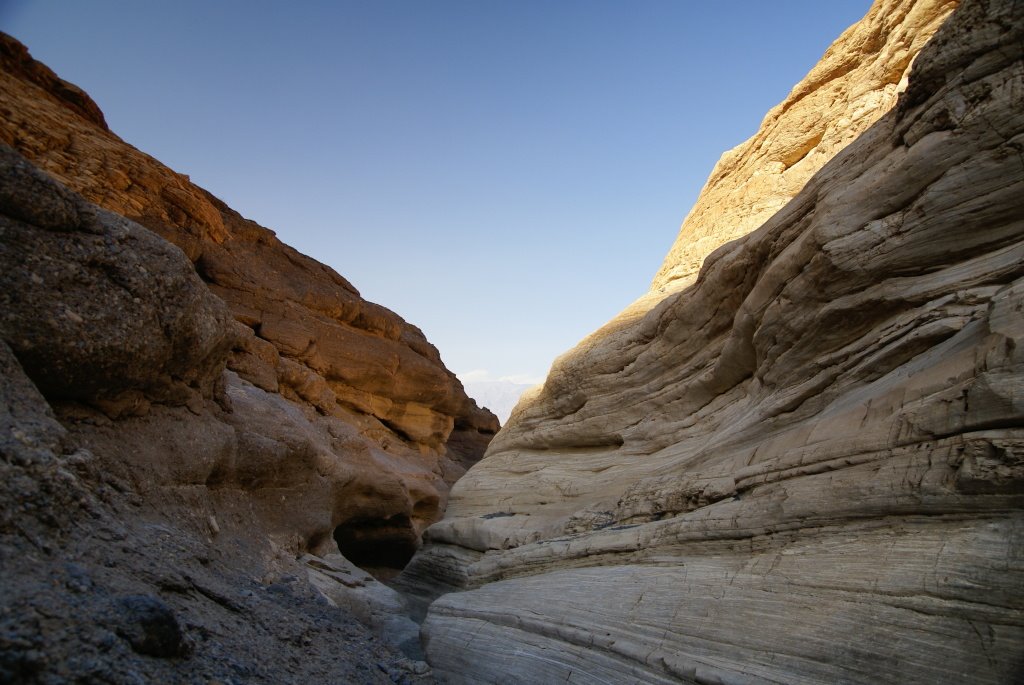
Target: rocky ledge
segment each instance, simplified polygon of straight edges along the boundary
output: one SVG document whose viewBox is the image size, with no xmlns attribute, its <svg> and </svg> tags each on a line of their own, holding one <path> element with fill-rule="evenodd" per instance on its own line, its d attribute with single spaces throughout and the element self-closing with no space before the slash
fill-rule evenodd
<svg viewBox="0 0 1024 685">
<path fill-rule="evenodd" d="M 557 361 L 542 390 L 523 400 L 481 461 L 455 487 L 445 519 L 427 532 L 429 543 L 413 560 L 400 582 L 422 598 L 428 659 L 446 682 L 705 683 L 1011 683 L 1024 673 L 1024 138 L 1024 5 L 1008 0 L 964 0 L 917 56 L 896 105 L 811 176 L 793 198 L 750 233 L 710 251 L 692 285 L 669 292 L 650 310 L 603 329 Z M 884 28 L 874 45 L 900 44 L 894 77 L 910 63 L 913 32 L 888 19 L 914 16 L 913 28 L 941 20 L 947 3 L 881 2 L 866 20 Z M 756 177 L 759 155 L 780 145 L 756 139 L 723 162 Z M 718 167 L 698 208 L 743 183 Z M 861 49 L 850 59 L 835 49 L 826 54 L 826 74 L 855 73 Z M 786 116 L 786 103 L 765 120 L 772 127 Z M 807 156 L 815 146 L 800 143 L 790 157 Z"/>
</svg>

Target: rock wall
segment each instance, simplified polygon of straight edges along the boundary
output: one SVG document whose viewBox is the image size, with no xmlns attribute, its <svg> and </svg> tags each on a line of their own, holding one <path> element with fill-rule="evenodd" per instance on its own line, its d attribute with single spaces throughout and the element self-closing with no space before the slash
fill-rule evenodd
<svg viewBox="0 0 1024 685">
<path fill-rule="evenodd" d="M 783 101 L 767 113 L 756 135 L 721 156 L 699 197 L 683 223 L 675 241 L 653 281 L 651 291 L 665 293 L 692 285 L 706 257 L 721 245 L 753 231 L 786 205 L 821 167 L 892 108 L 905 85 L 914 58 L 956 5 L 956 0 L 878 0 L 863 19 L 845 31 Z"/>
<path fill-rule="evenodd" d="M 0 572 L 0 681 L 5 683 L 432 682 L 425 664 L 415 663 L 380 639 L 379 632 L 403 626 L 395 608 L 383 617 L 388 589 L 332 560 L 309 556 L 296 561 L 296 549 L 328 550 L 334 525 L 360 503 L 357 496 L 386 477 L 341 457 L 348 441 L 354 451 L 367 448 L 353 427 L 332 416 L 311 418 L 282 397 L 261 391 L 224 369 L 236 335 L 227 306 L 209 291 L 183 252 L 138 224 L 89 203 L 45 175 L 5 145 L 0 145 Z M 317 565 L 317 589 L 302 580 Z M 419 645 L 399 645 L 415 658 Z M 358 584 L 362 598 L 345 593 Z"/>
<path fill-rule="evenodd" d="M 421 600 L 428 659 L 447 682 L 1010 683 L 1024 674 L 1024 206 L 1024 5 L 1010 0 L 964 0 L 917 56 L 897 104 L 814 174 L 786 205 L 771 191 L 749 211 L 761 227 L 709 253 L 693 285 L 669 294 L 644 315 L 602 330 L 556 362 L 543 388 L 522 401 L 483 459 L 455 487 L 445 519 L 426 532 L 430 544 L 414 558 L 399 582 Z M 913 29 L 942 20 L 946 3 L 880 3 L 866 18 L 872 45 L 907 47 L 830 51 L 808 81 L 858 70 L 858 60 L 896 59 L 885 80 L 894 86 L 912 58 Z M 731 195 L 744 164 L 762 165 L 761 150 L 792 148 L 792 169 L 824 142 L 787 144 L 803 134 L 786 130 L 760 137 L 719 164 L 698 207 Z M 671 256 L 658 282 L 685 281 L 689 260 Z M 802 85 L 765 122 L 773 127 L 800 104 Z M 843 38 L 865 34 L 855 26 Z"/>
<path fill-rule="evenodd" d="M 280 242 L 271 231 L 243 218 L 203 189 L 117 138 L 107 127 L 100 110 L 85 93 L 30 57 L 26 48 L 9 36 L 0 35 L 0 140 L 85 199 L 143 225 L 183 250 L 211 292 L 226 302 L 233 319 L 228 335 L 229 391 L 235 408 L 227 420 L 243 438 L 243 450 L 276 463 L 282 482 L 296 480 L 289 461 L 338 463 L 348 482 L 344 495 L 336 494 L 321 522 L 294 530 L 286 525 L 277 530 L 300 549 L 313 548 L 336 529 L 352 555 L 367 563 L 398 564 L 412 552 L 422 530 L 441 515 L 450 485 L 481 455 L 498 427 L 496 417 L 475 405 L 420 331 L 383 307 L 363 300 L 355 288 L 334 271 Z M 85 284 L 62 305 L 70 312 L 46 325 L 58 327 L 71 323 L 110 337 L 106 350 L 114 350 L 119 342 L 132 347 L 130 354 L 149 348 L 160 321 L 153 318 L 123 322 L 117 310 L 89 300 L 96 294 Z M 123 391 L 69 357 L 66 367 L 50 369 L 58 375 L 77 368 L 75 394 L 102 385 L 104 397 L 91 403 L 112 420 L 134 416 L 144 423 L 163 397 L 125 377 Z M 266 488 L 276 477 L 251 473 L 267 467 L 230 459 L 207 476 L 213 484 L 239 481 L 251 489 Z M 44 274 L 42 285 L 21 284 L 60 300 Z M 45 378 L 33 377 L 48 399 L 79 399 L 52 395 Z M 151 348 L 150 353 L 176 355 L 176 349 Z M 97 250 L 98 257 L 116 263 L 117 256 Z M 12 344 L 23 364 L 30 353 Z M 171 484 L 182 474 L 161 473 Z M 146 367 L 149 360 L 137 356 L 134 362 Z M 180 358 L 183 368 L 194 360 Z"/>
<path fill-rule="evenodd" d="M 24 45 L 0 33 L 0 577 L 0 682 L 433 683 L 402 597 L 349 561 L 382 575 L 402 566 L 420 544 L 420 533 L 442 513 L 450 486 L 481 455 L 498 427 L 495 416 L 477 407 L 419 330 L 383 307 L 368 302 L 338 273 L 291 248 L 208 193 L 111 134 L 99 109 L 85 93 L 30 57 Z"/>
</svg>

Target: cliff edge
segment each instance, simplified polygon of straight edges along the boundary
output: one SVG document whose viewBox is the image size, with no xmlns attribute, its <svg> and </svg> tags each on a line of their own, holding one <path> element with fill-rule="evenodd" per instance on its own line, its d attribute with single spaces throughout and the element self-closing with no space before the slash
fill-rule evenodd
<svg viewBox="0 0 1024 685">
<path fill-rule="evenodd" d="M 767 113 L 755 135 L 722 155 L 712 171 L 700 196 L 684 221 L 676 239 L 652 283 L 651 291 L 668 292 L 692 285 L 706 257 L 723 244 L 753 231 L 788 203 L 800 191 L 813 174 L 893 107 L 906 85 L 913 60 L 956 5 L 955 0 L 885 0 L 874 3 L 865 17 L 839 36 L 804 79 L 794 87 L 786 98 Z"/>
</svg>

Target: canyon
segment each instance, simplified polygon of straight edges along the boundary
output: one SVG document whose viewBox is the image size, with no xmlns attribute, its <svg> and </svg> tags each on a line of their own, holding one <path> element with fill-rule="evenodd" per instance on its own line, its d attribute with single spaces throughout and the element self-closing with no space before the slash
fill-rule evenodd
<svg viewBox="0 0 1024 685">
<path fill-rule="evenodd" d="M 646 295 L 556 361 L 543 385 L 526 392 L 505 426 L 471 399 L 420 330 L 385 307 L 365 301 L 353 284 L 110 132 L 99 105 L 31 56 L 14 38 L 0 34 L 0 488 L 0 680 L 6 682 L 445 683 L 1011 683 L 1024 676 L 1024 114 L 1024 6 L 1013 0 L 878 0 L 745 142 L 721 157 Z"/>
</svg>

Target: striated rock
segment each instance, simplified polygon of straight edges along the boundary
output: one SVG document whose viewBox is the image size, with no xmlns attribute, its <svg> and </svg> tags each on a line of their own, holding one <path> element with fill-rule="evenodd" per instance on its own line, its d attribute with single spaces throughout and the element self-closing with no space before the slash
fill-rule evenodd
<svg viewBox="0 0 1024 685">
<path fill-rule="evenodd" d="M 72 111 L 76 115 L 89 121 L 105 131 L 110 131 L 102 112 L 89 95 L 75 85 L 63 80 L 45 65 L 33 59 L 26 47 L 16 41 L 5 39 L 0 47 L 0 64 L 5 72 L 16 74 L 21 78 L 36 85 L 53 96 L 58 103 Z M 4 109 L 4 116 L 12 113 Z"/>
<path fill-rule="evenodd" d="M 445 519 L 428 530 L 429 544 L 408 566 L 399 583 L 430 607 L 423 627 L 429 662 L 446 682 L 1013 683 L 1024 671 L 1024 254 L 1024 19 L 1020 2 L 965 0 L 917 56 L 898 104 L 813 175 L 796 196 L 754 231 L 711 252 L 692 285 L 669 295 L 645 314 L 603 329 L 556 362 L 542 390 L 523 400 L 482 460 L 455 487 Z M 910 28 L 942 19 L 945 3 L 882 3 L 867 16 L 882 44 L 915 31 L 880 22 L 887 16 L 918 17 Z M 824 61 L 854 69 L 877 51 L 854 50 L 850 58 L 833 48 Z M 726 198 L 732 181 L 719 167 L 704 194 Z M 767 141 L 728 162 L 740 169 Z M 901 74 L 914 55 L 907 52 L 892 73 Z"/>
<path fill-rule="evenodd" d="M 663 294 L 692 284 L 706 257 L 723 244 L 753 231 L 781 209 L 800 191 L 812 175 L 894 106 L 898 96 L 905 88 L 913 59 L 956 5 L 956 0 L 882 0 L 875 2 L 865 17 L 845 31 L 831 46 L 804 79 L 794 87 L 785 100 L 767 113 L 756 135 L 722 155 L 680 229 L 679 234 L 652 283 L 651 292 Z"/>
<path fill-rule="evenodd" d="M 241 436 L 261 436 L 238 475 L 249 484 L 252 464 L 288 463 L 285 453 L 314 468 L 311 453 L 341 464 L 367 511 L 356 505 L 331 505 L 316 526 L 304 526 L 298 546 L 304 550 L 349 518 L 348 528 L 388 551 L 395 546 L 396 535 L 379 521 L 402 527 L 398 557 L 407 558 L 424 528 L 441 516 L 450 485 L 481 456 L 499 426 L 493 414 L 476 406 L 421 331 L 385 308 L 362 299 L 356 289 L 333 270 L 281 243 L 271 231 L 247 220 L 189 180 L 125 143 L 108 130 L 98 107 L 82 92 L 30 57 L 24 46 L 0 33 L 0 139 L 68 188 L 108 211 L 86 208 L 62 189 L 46 205 L 29 201 L 37 193 L 26 183 L 5 183 L 5 193 L 25 192 L 25 197 L 0 197 L 7 215 L 48 230 L 56 224 L 67 228 L 10 239 L 8 259 L 27 268 L 4 275 L 18 286 L 4 295 L 4 337 L 48 400 L 88 400 L 110 418 L 135 416 L 145 425 L 151 402 L 187 405 L 197 412 L 219 382 L 227 344 L 227 367 L 236 374 L 218 396 L 239 405 L 227 420 Z M 157 254 L 173 250 L 110 212 L 138 223 L 182 249 L 204 282 L 172 283 L 129 258 L 134 240 Z M 155 449 L 143 448 L 153 456 L 132 462 L 162 464 L 154 471 L 170 479 L 188 473 L 188 483 L 198 482 L 209 467 L 216 482 L 232 483 L 235 458 L 210 457 L 187 468 L 167 469 Z M 24 337 L 82 336 L 87 349 L 64 349 L 64 359 L 34 359 Z M 191 301 L 210 300 L 210 291 L 228 304 L 233 325 L 188 319 Z M 158 287 L 180 306 L 145 312 L 135 301 L 139 288 Z M 88 269 L 55 271 L 49 252 L 71 248 Z M 108 237 L 88 233 L 100 219 L 111 225 Z M 125 450 L 106 436 L 103 444 L 130 457 L 140 450 Z M 181 337 L 160 338 L 167 325 L 181 332 Z M 300 438 L 279 439 L 284 425 Z M 157 378 L 171 380 L 159 392 L 154 385 Z M 48 316 L 34 318 L 43 302 Z M 93 365 L 81 365 L 80 352 Z M 12 297 L 25 297 L 15 308 Z"/>
</svg>

